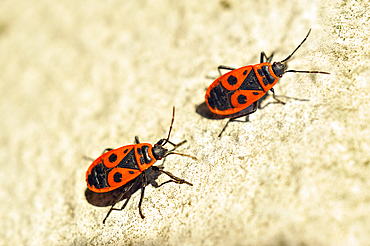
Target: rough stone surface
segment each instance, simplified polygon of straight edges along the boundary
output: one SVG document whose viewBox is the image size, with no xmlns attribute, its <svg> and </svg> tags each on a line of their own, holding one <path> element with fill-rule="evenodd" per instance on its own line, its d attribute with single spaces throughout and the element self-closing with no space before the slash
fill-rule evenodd
<svg viewBox="0 0 370 246">
<path fill-rule="evenodd" d="M 369 2 L 360 0 L 310 1 L 301 0 L 233 1 L 137 0 L 89 1 L 5 0 L 0 2 L 0 181 L 0 245 L 334 245 L 369 245 L 370 239 L 370 48 Z M 85 173 L 90 163 L 83 156 L 97 158 L 105 148 L 114 148 L 133 143 L 136 134 L 142 142 L 153 143 L 166 136 L 171 119 L 172 105 L 177 107 L 172 142 L 189 141 L 177 151 L 197 156 L 199 161 L 179 156 L 169 156 L 164 164 L 166 170 L 193 183 L 193 187 L 169 183 L 159 189 L 148 186 L 143 204 L 144 221 L 138 214 L 139 193 L 135 194 L 124 211 L 113 213 L 104 226 L 101 222 L 109 209 L 93 207 L 85 201 Z M 311 27 L 311 36 L 289 62 L 290 69 L 330 71 L 332 75 L 286 74 L 274 89 L 286 105 L 274 104 L 271 95 L 264 102 L 265 107 L 250 117 L 248 123 L 231 123 L 220 140 L 217 136 L 227 120 L 208 120 L 197 114 L 194 109 L 204 101 L 205 90 L 212 81 L 205 76 L 217 76 L 217 66 L 222 64 L 236 67 L 258 63 L 261 50 L 274 55 L 274 60 L 283 60 L 301 41 Z M 167 180 L 161 175 L 160 182 Z"/>
</svg>

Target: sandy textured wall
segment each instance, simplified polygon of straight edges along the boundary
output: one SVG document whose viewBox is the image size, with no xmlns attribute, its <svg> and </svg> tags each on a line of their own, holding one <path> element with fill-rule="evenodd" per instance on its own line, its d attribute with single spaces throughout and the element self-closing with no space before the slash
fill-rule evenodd
<svg viewBox="0 0 370 246">
<path fill-rule="evenodd" d="M 368 245 L 370 241 L 370 90 L 369 1 L 232 1 L 194 1 L 146 0 L 88 1 L 6 0 L 0 2 L 0 222 L 0 245 Z M 84 199 L 85 173 L 90 163 L 82 156 L 98 157 L 105 148 L 131 144 L 137 134 L 143 142 L 153 143 L 166 136 L 171 118 L 172 106 L 177 106 L 172 141 L 189 140 L 179 151 L 197 156 L 199 161 L 172 155 L 165 162 L 165 169 L 193 183 L 193 187 L 171 184 L 158 189 L 147 187 L 143 204 L 144 220 L 140 219 L 137 208 L 140 195 L 136 192 L 125 211 L 113 213 L 105 225 L 101 223 L 108 209 L 93 207 Z M 268 105 L 250 117 L 248 123 L 232 123 L 220 139 L 216 136 L 227 120 L 208 120 L 195 113 L 195 107 L 204 101 L 205 90 L 212 81 L 205 76 L 217 76 L 216 67 L 221 64 L 237 67 L 257 63 L 262 50 L 269 54 L 274 51 L 276 60 L 284 59 L 303 39 L 310 27 L 313 33 L 289 63 L 290 68 L 331 71 L 331 75 L 286 74 L 274 89 L 287 105 L 272 104 L 271 95 L 263 102 Z M 165 181 L 166 177 L 160 176 L 159 181 Z"/>
</svg>

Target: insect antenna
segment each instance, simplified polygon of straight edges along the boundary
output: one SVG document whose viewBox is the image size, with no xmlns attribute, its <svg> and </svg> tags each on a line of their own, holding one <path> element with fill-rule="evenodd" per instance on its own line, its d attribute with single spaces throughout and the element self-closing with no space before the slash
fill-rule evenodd
<svg viewBox="0 0 370 246">
<path fill-rule="evenodd" d="M 174 122 L 175 110 L 175 106 L 173 106 L 173 115 L 170 127 L 168 134 L 168 136 L 166 140 L 165 140 L 163 144 L 160 145 L 164 146 L 167 142 L 169 142 L 170 135 L 172 130 L 172 127 Z"/>
<path fill-rule="evenodd" d="M 285 73 L 289 72 L 300 73 L 314 73 L 329 74 L 327 75 L 331 74 L 329 72 L 317 71 L 304 71 L 292 70 L 288 70 L 283 73 Z"/>
<path fill-rule="evenodd" d="M 309 29 L 308 33 L 304 39 L 290 55 L 282 61 L 281 62 L 281 63 L 285 62 L 290 59 L 293 55 L 301 46 L 306 40 L 308 37 L 311 31 L 311 29 Z"/>
<path fill-rule="evenodd" d="M 169 155 L 174 154 L 184 156 L 189 157 L 195 160 L 199 160 L 195 157 L 190 155 L 180 153 L 174 152 L 168 151 L 170 152 L 166 152 L 168 153 L 163 157 L 167 157 Z"/>
<path fill-rule="evenodd" d="M 279 63 L 287 62 L 286 61 L 290 59 L 293 55 L 302 45 L 307 39 L 311 31 L 311 29 L 310 28 L 306 36 L 303 40 L 289 56 Z M 331 73 L 320 71 L 306 71 L 290 70 L 286 70 L 288 71 L 284 71 L 284 73 L 290 72 L 299 73 L 318 73 L 325 74 L 329 74 Z"/>
<path fill-rule="evenodd" d="M 174 122 L 175 110 L 175 106 L 173 106 L 173 115 L 169 131 L 167 139 L 165 140 L 163 144 L 160 144 L 163 146 L 168 143 L 169 143 L 175 147 L 164 155 L 164 157 L 166 157 L 171 154 L 174 154 L 189 157 L 195 160 L 197 160 L 197 158 L 189 155 L 175 152 L 173 152 L 175 149 L 187 142 L 186 140 L 185 140 L 178 144 L 175 144 L 170 141 L 169 140 L 172 129 L 173 124 Z"/>
</svg>

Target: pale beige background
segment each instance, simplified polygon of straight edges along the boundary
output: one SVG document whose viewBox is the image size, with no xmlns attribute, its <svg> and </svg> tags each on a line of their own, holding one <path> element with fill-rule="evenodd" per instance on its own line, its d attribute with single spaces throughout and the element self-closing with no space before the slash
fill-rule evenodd
<svg viewBox="0 0 370 246">
<path fill-rule="evenodd" d="M 2 0 L 0 4 L 0 168 L 0 245 L 370 245 L 370 88 L 369 1 L 340 0 L 312 1 L 293 0 L 239 1 L 230 0 L 218 1 L 127 0 L 97 1 Z M 177 109 L 172 139 L 175 143 L 187 138 L 188 142 L 180 151 L 199 157 L 199 162 L 179 156 L 170 156 L 165 163 L 165 169 L 193 183 L 193 187 L 171 184 L 157 190 L 149 185 L 143 205 L 145 220 L 140 219 L 137 209 L 140 194 L 136 193 L 125 211 L 113 213 L 105 226 L 102 221 L 108 209 L 93 207 L 84 200 L 85 173 L 90 163 L 83 156 L 98 157 L 104 148 L 131 144 L 137 134 L 143 142 L 155 142 L 167 134 L 173 106 Z M 259 62 L 260 51 L 275 52 L 275 60 L 284 59 L 303 39 L 310 27 L 312 32 L 308 40 L 289 63 L 290 68 L 329 70 L 333 75 L 286 74 L 275 88 L 277 94 L 310 101 L 286 99 L 287 105 L 271 104 L 250 117 L 250 123 L 232 123 L 220 140 L 217 135 L 226 121 L 207 120 L 195 113 L 196 106 L 204 101 L 205 88 L 212 82 L 205 77 L 217 75 L 216 67 L 221 64 L 238 67 Z"/>
</svg>

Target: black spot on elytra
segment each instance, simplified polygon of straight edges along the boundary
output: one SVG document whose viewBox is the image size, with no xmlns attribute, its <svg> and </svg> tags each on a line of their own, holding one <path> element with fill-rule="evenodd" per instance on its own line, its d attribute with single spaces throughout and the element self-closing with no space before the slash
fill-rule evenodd
<svg viewBox="0 0 370 246">
<path fill-rule="evenodd" d="M 125 149 L 124 152 L 125 155 L 128 151 L 128 149 Z"/>
<path fill-rule="evenodd" d="M 114 153 L 112 153 L 109 157 L 109 162 L 114 163 L 117 159 L 117 155 Z"/>
<path fill-rule="evenodd" d="M 114 182 L 119 183 L 122 181 L 122 174 L 120 172 L 116 172 L 113 177 L 114 181 Z"/>
<path fill-rule="evenodd" d="M 237 78 L 235 76 L 231 75 L 230 75 L 227 80 L 230 85 L 235 86 L 233 85 L 237 84 Z"/>
<path fill-rule="evenodd" d="M 253 92 L 254 95 L 259 95 L 259 93 L 257 92 Z"/>
<path fill-rule="evenodd" d="M 247 97 L 244 95 L 239 95 L 237 98 L 238 103 L 241 104 L 245 104 L 247 100 Z"/>
<path fill-rule="evenodd" d="M 129 171 L 130 174 L 134 174 L 134 172 L 133 171 Z"/>
</svg>

